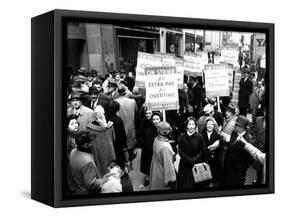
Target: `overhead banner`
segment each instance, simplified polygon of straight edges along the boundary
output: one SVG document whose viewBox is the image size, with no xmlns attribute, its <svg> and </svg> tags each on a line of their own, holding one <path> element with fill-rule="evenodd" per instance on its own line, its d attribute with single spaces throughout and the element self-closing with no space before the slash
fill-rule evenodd
<svg viewBox="0 0 281 217">
<path fill-rule="evenodd" d="M 239 66 L 239 59 L 238 61 L 239 55 L 239 47 L 237 46 L 226 46 L 222 48 L 221 53 L 221 61 L 227 63 L 232 64 L 234 66 Z"/>
<path fill-rule="evenodd" d="M 155 111 L 164 110 L 175 110 L 179 108 L 178 88 L 177 79 L 174 75 L 175 75 L 176 71 L 176 67 L 146 67 L 145 70 L 145 76 L 147 77 L 147 81 L 145 82 L 146 94 L 146 100 L 145 102 L 149 110 Z"/>
<path fill-rule="evenodd" d="M 183 88 L 183 79 L 184 75 L 183 66 L 183 59 L 175 57 L 175 55 L 161 53 L 153 54 L 146 53 L 142 52 L 138 52 L 137 66 L 136 69 L 136 82 L 135 86 L 139 87 L 140 88 L 145 88 L 145 83 L 148 79 L 145 74 L 145 68 L 150 67 L 176 67 L 176 70 L 174 74 L 177 80 L 178 88 L 181 89 Z"/>
<path fill-rule="evenodd" d="M 229 69 L 229 65 L 227 64 L 208 64 L 210 65 L 205 65 L 204 76 L 205 74 L 205 84 L 206 96 L 209 97 L 225 96 L 229 96 Z"/>
</svg>

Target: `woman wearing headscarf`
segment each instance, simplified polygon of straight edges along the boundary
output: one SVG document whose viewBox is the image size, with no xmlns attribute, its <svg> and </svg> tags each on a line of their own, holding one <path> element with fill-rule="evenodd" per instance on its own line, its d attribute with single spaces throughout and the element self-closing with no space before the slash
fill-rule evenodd
<svg viewBox="0 0 281 217">
<path fill-rule="evenodd" d="M 187 128 L 186 133 L 185 133 L 180 137 L 179 142 L 179 154 L 181 158 L 180 161 L 179 165 L 178 178 L 178 188 L 181 189 L 188 189 L 196 187 L 195 184 L 192 171 L 194 164 L 199 163 L 202 161 L 204 146 L 204 141 L 202 135 L 196 132 L 196 126 L 197 128 L 196 119 L 193 117 L 189 117 L 187 120 Z"/>
<path fill-rule="evenodd" d="M 137 139 L 138 144 L 142 150 L 141 155 L 141 165 L 140 170 L 145 176 L 144 186 L 147 186 L 149 183 L 149 178 L 151 162 L 153 151 L 153 142 L 157 135 L 157 131 L 156 126 L 160 123 L 162 118 L 161 117 L 160 113 L 156 112 L 152 113 L 152 111 L 146 109 L 145 112 L 145 118 L 141 121 L 140 126 L 138 130 Z"/>
<path fill-rule="evenodd" d="M 102 106 L 99 105 L 98 104 L 94 110 L 94 121 L 87 125 L 87 130 L 90 132 L 92 145 L 92 153 L 95 159 L 96 159 L 97 167 L 102 177 L 107 173 L 107 167 L 108 163 L 115 159 L 117 157 L 115 155 L 113 142 L 115 139 L 115 134 L 113 126 L 113 123 L 110 121 L 107 122 L 104 114 L 104 110 Z"/>
<path fill-rule="evenodd" d="M 157 127 L 158 134 L 154 141 L 153 146 L 153 154 L 151 163 L 150 176 L 150 190 L 167 190 L 176 188 L 176 174 L 174 166 L 174 153 L 172 148 L 167 137 L 172 129 L 167 122 L 160 122 Z"/>
</svg>

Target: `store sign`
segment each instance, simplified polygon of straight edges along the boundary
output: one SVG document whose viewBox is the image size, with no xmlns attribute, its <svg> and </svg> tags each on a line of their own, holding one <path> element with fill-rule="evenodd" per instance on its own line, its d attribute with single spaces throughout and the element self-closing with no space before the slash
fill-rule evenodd
<svg viewBox="0 0 281 217">
<path fill-rule="evenodd" d="M 147 80 L 145 73 L 145 69 L 148 67 L 176 67 L 176 70 L 174 76 L 176 77 L 178 85 L 178 88 L 181 89 L 183 88 L 183 79 L 184 75 L 183 66 L 183 59 L 179 58 L 178 59 L 175 55 L 162 53 L 151 54 L 142 52 L 138 52 L 137 66 L 136 69 L 136 83 L 135 85 L 140 88 L 145 88 L 145 83 Z"/>
<path fill-rule="evenodd" d="M 205 74 L 205 84 L 206 96 L 209 97 L 225 96 L 229 96 L 229 70 L 230 66 L 227 64 L 208 64 L 210 65 L 205 65 L 204 76 Z"/>
<path fill-rule="evenodd" d="M 178 89 L 177 78 L 174 76 L 176 72 L 176 67 L 149 67 L 145 69 L 145 75 L 147 79 L 145 83 L 146 93 L 146 100 L 145 102 L 149 110 L 155 111 L 164 110 L 175 110 L 179 108 Z"/>
<path fill-rule="evenodd" d="M 239 52 L 239 47 L 235 46 L 225 46 L 227 47 L 223 47 L 221 51 L 221 61 L 227 63 L 231 64 L 235 66 L 239 66 L 239 60 L 238 62 Z"/>
</svg>

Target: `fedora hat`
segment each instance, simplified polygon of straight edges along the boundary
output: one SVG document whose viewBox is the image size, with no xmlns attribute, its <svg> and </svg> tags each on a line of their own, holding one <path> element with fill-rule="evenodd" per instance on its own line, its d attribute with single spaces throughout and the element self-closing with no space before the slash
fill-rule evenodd
<svg viewBox="0 0 281 217">
<path fill-rule="evenodd" d="M 79 92 L 72 92 L 70 95 L 69 100 L 77 99 L 81 100 L 82 98 L 82 94 Z"/>
<path fill-rule="evenodd" d="M 124 87 L 120 87 L 119 89 L 118 87 L 118 91 L 119 95 L 125 95 L 126 93 L 126 89 Z"/>
<path fill-rule="evenodd" d="M 98 88 L 94 86 L 93 86 L 89 88 L 89 94 L 96 94 L 100 93 L 100 89 L 99 91 Z"/>
<path fill-rule="evenodd" d="M 247 128 L 249 124 L 249 120 L 247 119 L 248 118 L 242 115 L 240 115 L 237 117 L 236 124 L 234 125 L 242 127 L 244 129 L 246 129 Z"/>
<path fill-rule="evenodd" d="M 235 113 L 236 108 L 235 105 L 233 103 L 229 103 L 228 106 L 225 107 L 225 109 L 233 113 L 234 115 Z"/>
</svg>

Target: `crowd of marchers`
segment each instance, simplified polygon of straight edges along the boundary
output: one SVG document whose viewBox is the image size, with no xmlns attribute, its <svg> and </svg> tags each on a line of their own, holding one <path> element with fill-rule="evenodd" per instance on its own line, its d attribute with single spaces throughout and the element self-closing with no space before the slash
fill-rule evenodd
<svg viewBox="0 0 281 217">
<path fill-rule="evenodd" d="M 123 69 L 109 73 L 102 77 L 95 69 L 88 72 L 82 67 L 75 74 L 71 74 L 68 79 L 67 100 L 67 151 L 66 155 L 67 173 L 67 192 L 71 195 L 77 195 L 120 192 L 131 192 L 136 190 L 130 177 L 130 171 L 134 170 L 132 162 L 136 156 L 136 149 L 141 149 L 140 164 L 140 172 L 144 175 L 143 184 L 150 190 L 187 189 L 194 189 L 243 186 L 248 184 L 253 185 L 266 184 L 266 154 L 267 150 L 266 133 L 266 105 L 265 82 L 264 78 L 255 76 L 246 65 L 240 72 L 242 76 L 239 86 L 238 103 L 233 103 L 232 96 L 215 98 L 205 96 L 204 84 L 201 77 L 185 77 L 183 88 L 178 90 L 179 100 L 179 110 L 165 111 L 165 121 L 163 121 L 163 111 L 150 111 L 145 104 L 145 89 L 135 88 L 135 78 L 134 74 Z M 213 178 L 203 182 L 195 182 L 192 167 L 203 162 L 208 164 Z M 174 163 L 178 157 L 179 161 L 178 166 Z"/>
</svg>

